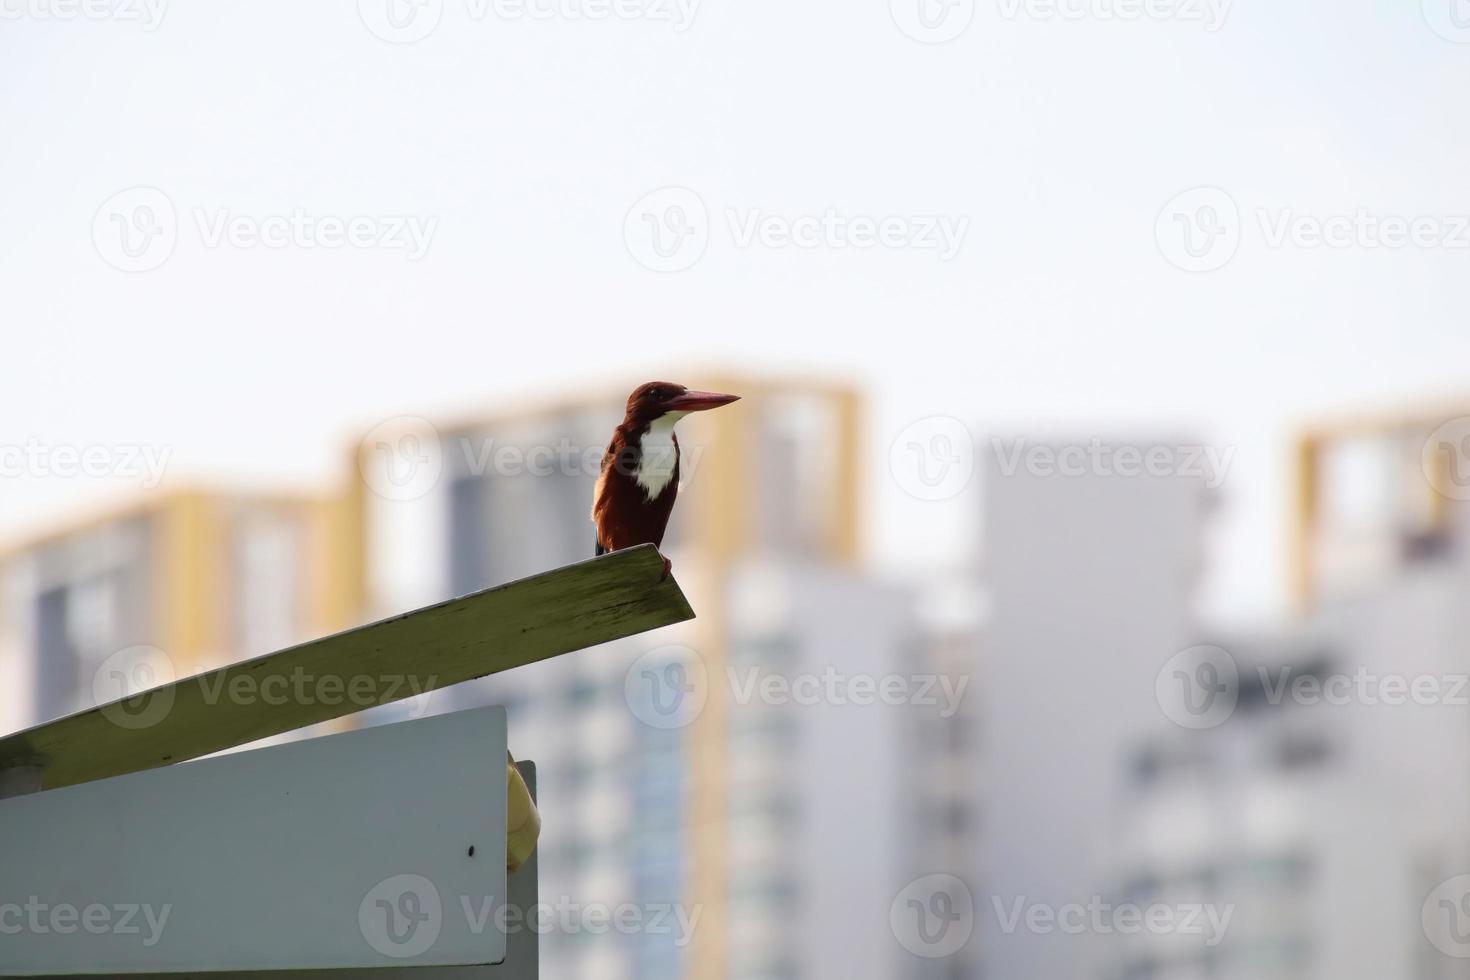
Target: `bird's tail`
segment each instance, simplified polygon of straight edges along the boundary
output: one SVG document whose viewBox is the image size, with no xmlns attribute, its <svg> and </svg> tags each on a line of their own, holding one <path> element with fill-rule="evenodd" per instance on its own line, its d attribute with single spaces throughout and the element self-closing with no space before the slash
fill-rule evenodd
<svg viewBox="0 0 1470 980">
<path fill-rule="evenodd" d="M 595 544 L 595 556 L 599 557 L 607 553 L 607 549 L 603 547 L 599 538 Z"/>
</svg>

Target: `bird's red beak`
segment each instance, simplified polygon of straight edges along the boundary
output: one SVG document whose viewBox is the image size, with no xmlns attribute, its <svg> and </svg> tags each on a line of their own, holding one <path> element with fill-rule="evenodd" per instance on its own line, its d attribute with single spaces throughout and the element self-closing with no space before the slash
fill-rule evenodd
<svg viewBox="0 0 1470 980">
<path fill-rule="evenodd" d="M 701 391 L 689 390 L 665 403 L 666 409 L 670 411 L 691 412 L 704 411 L 720 407 L 739 400 L 740 396 L 728 394 Z"/>
</svg>

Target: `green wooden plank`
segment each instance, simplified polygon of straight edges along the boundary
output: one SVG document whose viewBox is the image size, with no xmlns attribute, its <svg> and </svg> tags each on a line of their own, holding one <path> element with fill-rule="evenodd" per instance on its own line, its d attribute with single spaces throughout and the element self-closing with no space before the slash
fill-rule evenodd
<svg viewBox="0 0 1470 980">
<path fill-rule="evenodd" d="M 110 705 L 100 706 L 0 739 L 0 770 L 33 762 L 43 763 L 42 788 L 50 789 L 176 763 L 329 720 L 379 705 L 693 618 L 694 614 L 673 576 L 663 579 L 662 559 L 651 544 L 585 561 L 172 683 Z"/>
</svg>

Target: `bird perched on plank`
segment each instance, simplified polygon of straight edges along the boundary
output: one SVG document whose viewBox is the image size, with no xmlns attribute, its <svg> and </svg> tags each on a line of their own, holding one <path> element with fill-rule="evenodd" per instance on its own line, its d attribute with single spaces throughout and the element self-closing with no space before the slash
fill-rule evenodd
<svg viewBox="0 0 1470 980">
<path fill-rule="evenodd" d="M 660 546 L 679 490 L 680 450 L 674 427 L 686 414 L 718 408 L 738 400 L 740 396 L 693 390 L 670 382 L 652 382 L 639 386 L 628 398 L 624 420 L 616 429 L 604 455 L 594 497 L 592 519 L 596 527 L 596 555 L 648 543 Z M 664 577 L 670 573 L 671 563 L 664 558 Z"/>
</svg>

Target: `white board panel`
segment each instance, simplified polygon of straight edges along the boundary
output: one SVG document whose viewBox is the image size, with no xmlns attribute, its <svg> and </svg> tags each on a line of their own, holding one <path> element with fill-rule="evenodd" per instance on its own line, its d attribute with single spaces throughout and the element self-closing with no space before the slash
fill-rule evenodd
<svg viewBox="0 0 1470 980">
<path fill-rule="evenodd" d="M 505 936 L 495 925 L 506 895 L 505 709 L 491 707 L 188 763 L 0 801 L 0 974 L 12 976 L 473 965 L 500 962 L 506 955 Z"/>
</svg>

